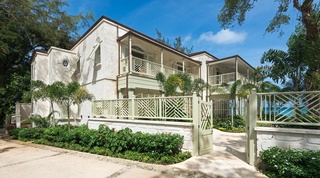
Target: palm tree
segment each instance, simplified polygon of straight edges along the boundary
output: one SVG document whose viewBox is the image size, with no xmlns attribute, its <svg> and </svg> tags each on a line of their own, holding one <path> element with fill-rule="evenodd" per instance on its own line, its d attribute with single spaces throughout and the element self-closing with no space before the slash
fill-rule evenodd
<svg viewBox="0 0 320 178">
<path fill-rule="evenodd" d="M 60 95 L 58 99 L 67 109 L 68 124 L 68 128 L 70 131 L 70 108 L 73 104 L 77 104 L 79 106 L 83 102 L 87 100 L 92 100 L 93 96 L 92 94 L 88 93 L 88 91 L 86 89 L 82 88 L 78 82 L 72 82 L 65 85 L 64 83 L 59 90 L 60 90 Z"/>
<path fill-rule="evenodd" d="M 54 113 L 54 102 L 57 102 L 60 97 L 61 93 L 61 88 L 64 84 L 61 82 L 54 82 L 53 84 L 49 85 L 46 84 L 42 81 L 38 80 L 36 81 L 32 81 L 31 84 L 31 93 L 32 99 L 34 99 L 36 101 L 40 99 L 41 100 L 48 100 L 50 103 L 50 112 L 52 112 Z M 54 120 L 54 114 L 49 114 L 50 116 L 52 115 L 52 123 Z"/>
<path fill-rule="evenodd" d="M 161 92 L 167 96 L 173 96 L 180 95 L 177 91 L 178 87 L 181 91 L 181 95 L 192 95 L 193 92 L 196 92 L 197 95 L 200 96 L 200 94 L 204 89 L 208 87 L 208 86 L 203 79 L 199 78 L 192 80 L 191 76 L 187 73 L 179 73 L 170 75 L 167 79 L 165 76 L 162 72 L 158 72 L 156 76 L 156 81 L 157 79 Z"/>
</svg>

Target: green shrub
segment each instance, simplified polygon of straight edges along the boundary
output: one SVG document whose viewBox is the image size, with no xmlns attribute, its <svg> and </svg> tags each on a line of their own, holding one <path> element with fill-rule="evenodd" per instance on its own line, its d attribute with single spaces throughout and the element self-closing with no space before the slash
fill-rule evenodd
<svg viewBox="0 0 320 178">
<path fill-rule="evenodd" d="M 181 153 L 181 149 L 183 144 L 183 136 L 176 134 L 150 134 L 138 132 L 134 133 L 128 128 L 118 131 L 116 131 L 100 124 L 99 130 L 91 130 L 86 126 L 74 127 L 68 131 L 67 125 L 60 126 L 34 129 L 35 128 L 16 129 L 14 132 L 14 138 L 25 141 L 30 140 L 34 140 L 35 143 L 48 145 L 58 147 L 87 152 L 103 155 L 136 160 L 145 162 L 166 164 L 179 162 L 191 157 L 190 153 Z"/>
<path fill-rule="evenodd" d="M 21 129 L 14 129 L 12 133 L 14 139 L 18 139 L 24 141 L 28 141 L 38 139 L 40 139 L 43 134 L 43 132 L 44 130 L 40 128 L 23 128 Z"/>
<path fill-rule="evenodd" d="M 260 156 L 262 163 L 266 165 L 262 170 L 268 177 L 294 177 L 298 178 L 302 177 L 307 178 L 317 177 L 320 175 L 320 171 L 319 167 L 320 163 L 320 151 L 305 150 L 297 149 L 282 149 L 275 147 L 270 148 L 270 149 L 260 152 Z"/>
<path fill-rule="evenodd" d="M 231 132 L 235 132 L 237 133 L 241 132 L 245 132 L 245 120 L 242 116 L 236 115 L 238 116 L 234 116 L 233 121 L 233 126 L 230 118 L 222 118 L 224 119 L 218 118 L 214 118 L 213 121 L 213 128 L 215 128 L 222 131 Z"/>
</svg>

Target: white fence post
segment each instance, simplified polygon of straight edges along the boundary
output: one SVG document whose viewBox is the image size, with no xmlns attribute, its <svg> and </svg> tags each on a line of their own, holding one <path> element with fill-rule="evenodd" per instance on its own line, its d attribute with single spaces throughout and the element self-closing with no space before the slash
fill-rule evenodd
<svg viewBox="0 0 320 178">
<path fill-rule="evenodd" d="M 134 104 L 135 100 L 135 95 L 132 95 L 131 99 L 130 99 L 128 104 L 129 106 L 129 115 L 128 113 L 129 117 L 129 118 L 134 119 L 135 113 L 135 102 Z"/>
<path fill-rule="evenodd" d="M 20 128 L 21 126 L 21 103 L 16 103 L 15 110 L 15 114 L 16 124 L 16 128 Z"/>
<path fill-rule="evenodd" d="M 248 105 L 247 109 L 248 109 L 246 120 L 246 128 L 247 126 L 246 132 L 247 142 L 246 149 L 247 163 L 251 165 L 255 165 L 257 157 L 256 156 L 256 134 L 254 130 L 255 126 L 256 126 L 257 114 L 257 97 L 256 90 L 254 87 L 251 91 L 248 102 Z"/>
<path fill-rule="evenodd" d="M 196 95 L 196 93 L 193 93 L 192 98 L 192 115 L 194 128 L 193 131 L 193 149 L 192 156 L 199 155 L 199 122 L 199 99 Z"/>
</svg>

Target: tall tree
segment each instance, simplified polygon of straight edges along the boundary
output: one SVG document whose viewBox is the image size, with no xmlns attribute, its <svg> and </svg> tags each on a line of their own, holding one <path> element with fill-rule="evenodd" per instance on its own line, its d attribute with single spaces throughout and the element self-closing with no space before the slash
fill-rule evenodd
<svg viewBox="0 0 320 178">
<path fill-rule="evenodd" d="M 273 80 L 278 83 L 285 84 L 285 83 L 289 84 L 288 79 L 290 80 L 293 88 L 292 90 L 297 91 L 301 90 L 304 85 L 304 77 L 308 67 L 307 63 L 308 59 L 306 53 L 306 49 L 307 45 L 304 42 L 305 36 L 301 33 L 292 34 L 287 43 L 288 51 L 286 52 L 282 50 L 271 49 L 263 54 L 261 61 L 262 64 L 269 63 L 271 64 L 267 66 L 267 75 Z"/>
<path fill-rule="evenodd" d="M 181 37 L 180 36 L 176 37 L 174 43 L 171 45 L 169 38 L 165 38 L 162 34 L 157 28 L 156 30 L 157 36 L 156 40 L 166 45 L 170 46 L 179 51 L 187 54 L 191 54 L 193 50 L 193 46 L 190 48 L 186 46 L 183 46 L 181 39 Z"/>
<path fill-rule="evenodd" d="M 307 33 L 307 39 L 310 40 L 318 39 L 320 30 L 319 25 L 319 5 L 312 0 L 305 0 L 301 1 L 297 0 L 274 0 L 280 4 L 277 8 L 277 12 L 266 29 L 267 32 L 274 32 L 280 29 L 280 34 L 282 34 L 281 26 L 285 24 L 289 24 L 290 18 L 290 12 L 288 12 L 289 6 L 292 5 L 299 11 L 301 15 L 299 19 L 302 23 L 306 29 Z M 246 18 L 246 13 L 255 7 L 255 3 L 259 0 L 225 0 L 224 6 L 223 6 L 218 17 L 219 22 L 221 22 L 223 28 L 226 28 L 233 24 L 236 21 L 239 25 L 243 24 Z"/>
<path fill-rule="evenodd" d="M 83 102 L 87 100 L 92 100 L 93 96 L 93 95 L 89 93 L 86 89 L 82 88 L 78 82 L 71 82 L 67 84 L 68 85 L 63 84 L 59 87 L 62 87 L 59 89 L 60 93 L 60 95 L 58 101 L 62 103 L 67 109 L 68 125 L 69 130 L 70 128 L 70 107 L 74 104 L 80 105 Z"/>
<path fill-rule="evenodd" d="M 51 46 L 55 46 L 65 48 L 69 48 L 78 35 L 77 33 L 78 29 L 89 25 L 89 20 L 93 18 L 92 13 L 74 15 L 70 15 L 64 10 L 69 4 L 63 0 L 26 0 L 22 1 L 18 0 L 2 0 L 0 3 L 0 90 L 2 91 L 0 94 L 0 98 L 5 98 L 12 94 L 17 95 L 5 89 L 8 84 L 12 82 L 12 74 L 23 76 L 28 75 L 27 71 L 30 71 L 30 60 L 33 50 L 38 49 L 46 50 Z M 7 105 L 5 106 L 1 106 L 0 113 L 0 122 L 4 117 L 4 111 L 8 114 L 14 111 Z M 30 81 L 25 81 L 24 86 L 30 86 Z M 17 100 L 12 102 L 12 106 L 16 102 L 21 101 L 21 96 Z M 19 93 L 24 93 L 22 89 Z"/>
<path fill-rule="evenodd" d="M 308 56 L 309 59 L 307 63 L 306 81 L 305 84 L 307 90 L 319 90 L 320 88 L 318 78 L 320 78 L 320 35 L 320 4 L 311 0 L 274 0 L 280 4 L 277 8 L 277 12 L 266 29 L 266 32 L 271 32 L 280 31 L 280 35 L 284 34 L 281 29 L 282 25 L 289 24 L 290 18 L 290 14 L 288 11 L 290 4 L 299 11 L 300 15 L 298 19 L 301 23 L 304 28 L 305 32 L 305 38 L 301 41 L 306 44 L 306 48 L 304 48 L 305 56 Z M 257 0 L 225 0 L 225 3 L 218 16 L 218 19 L 221 23 L 223 28 L 226 28 L 233 24 L 236 21 L 240 26 L 244 23 L 247 12 L 254 8 L 254 6 Z"/>
</svg>

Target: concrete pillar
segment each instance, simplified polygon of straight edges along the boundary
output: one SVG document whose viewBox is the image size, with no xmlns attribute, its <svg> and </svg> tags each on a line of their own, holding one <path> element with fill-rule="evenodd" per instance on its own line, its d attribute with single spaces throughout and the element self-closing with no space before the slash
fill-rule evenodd
<svg viewBox="0 0 320 178">
<path fill-rule="evenodd" d="M 21 126 L 21 110 L 20 112 L 21 107 L 21 103 L 16 103 L 15 110 L 15 114 L 16 124 L 16 128 L 20 128 Z"/>
<path fill-rule="evenodd" d="M 192 96 L 192 108 L 193 126 L 194 126 L 193 133 L 193 148 L 192 155 L 194 156 L 199 155 L 199 126 L 198 128 L 199 122 L 199 98 L 197 97 L 195 91 Z"/>
<path fill-rule="evenodd" d="M 252 89 L 250 95 L 249 95 L 247 111 L 246 124 L 246 136 L 247 140 L 246 151 L 247 163 L 251 165 L 255 165 L 256 163 L 257 156 L 256 149 L 256 134 L 254 130 L 255 126 L 256 126 L 257 112 L 257 101 L 256 88 Z"/>
</svg>

